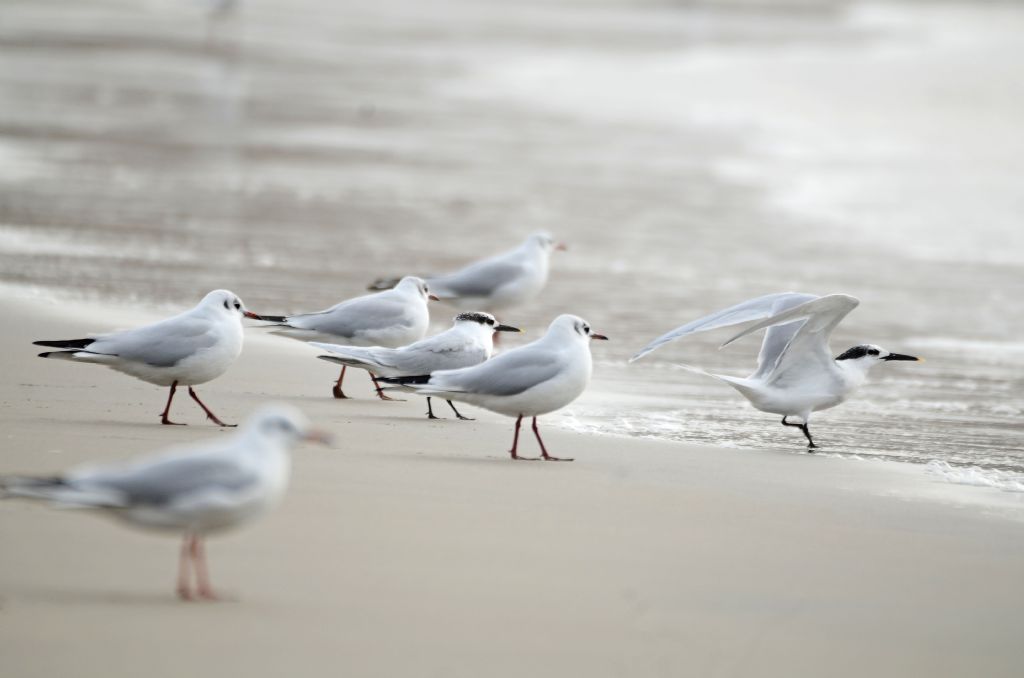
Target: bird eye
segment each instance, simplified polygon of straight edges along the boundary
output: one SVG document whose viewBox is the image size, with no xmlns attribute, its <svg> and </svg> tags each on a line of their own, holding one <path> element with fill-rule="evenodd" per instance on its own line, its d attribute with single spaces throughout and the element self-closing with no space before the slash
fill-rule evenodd
<svg viewBox="0 0 1024 678">
<path fill-rule="evenodd" d="M 584 325 L 583 327 L 583 331 L 585 334 L 589 334 L 590 332 L 590 328 L 588 325 Z"/>
<path fill-rule="evenodd" d="M 495 324 L 495 320 L 493 319 L 488 319 L 486 320 L 487 324 L 492 326 Z"/>
<path fill-rule="evenodd" d="M 237 299 L 234 304 L 234 307 L 240 311 L 241 305 Z"/>
</svg>

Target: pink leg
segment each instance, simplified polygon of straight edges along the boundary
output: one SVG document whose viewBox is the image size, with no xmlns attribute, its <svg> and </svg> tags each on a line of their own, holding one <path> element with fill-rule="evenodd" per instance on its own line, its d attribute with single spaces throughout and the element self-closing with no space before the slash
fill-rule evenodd
<svg viewBox="0 0 1024 678">
<path fill-rule="evenodd" d="M 561 458 L 550 456 L 547 452 L 543 442 L 540 436 L 536 417 L 533 417 L 532 428 L 541 449 L 542 457 L 544 460 L 553 461 L 573 461 L 573 458 Z"/>
<path fill-rule="evenodd" d="M 369 373 L 375 387 L 378 398 L 382 400 L 389 401 L 397 401 L 402 399 L 396 399 L 389 396 L 385 394 L 382 388 L 376 379 L 375 375 Z"/>
<path fill-rule="evenodd" d="M 184 535 L 180 553 L 177 585 L 176 592 L 180 598 L 187 601 L 193 599 L 189 583 L 189 562 L 191 555 L 191 538 L 189 534 Z"/>
<path fill-rule="evenodd" d="M 238 425 L 230 425 L 223 422 L 201 401 L 196 393 L 190 385 L 188 390 L 190 395 L 200 406 L 204 411 L 209 419 L 219 426 L 224 427 L 234 427 Z"/>
<path fill-rule="evenodd" d="M 348 397 L 343 392 L 342 387 L 342 383 L 345 376 L 347 366 L 343 366 L 340 375 L 338 379 L 333 388 L 333 394 L 334 398 L 339 399 L 347 399 Z"/>
<path fill-rule="evenodd" d="M 168 399 L 164 410 L 161 415 L 161 424 L 166 425 L 184 425 L 169 420 L 169 413 L 172 401 L 176 391 L 178 381 L 174 381 L 171 385 Z"/>
<path fill-rule="evenodd" d="M 192 542 L 192 553 L 197 579 L 197 593 L 203 598 L 209 600 L 216 600 L 217 596 L 213 590 L 210 583 L 208 570 L 206 560 L 205 545 L 201 537 L 195 536 Z"/>
</svg>

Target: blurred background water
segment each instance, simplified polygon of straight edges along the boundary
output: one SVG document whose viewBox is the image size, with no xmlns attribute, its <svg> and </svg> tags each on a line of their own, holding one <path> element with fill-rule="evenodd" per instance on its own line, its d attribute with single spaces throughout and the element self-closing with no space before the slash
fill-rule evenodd
<svg viewBox="0 0 1024 678">
<path fill-rule="evenodd" d="M 503 319 L 539 332 L 558 311 L 579 313 L 614 340 L 597 347 L 595 388 L 553 421 L 582 430 L 736 446 L 802 449 L 800 435 L 750 407 L 726 386 L 674 369 L 678 361 L 739 375 L 753 370 L 758 346 L 753 338 L 717 352 L 724 335 L 694 336 L 627 367 L 624 361 L 652 337 L 713 310 L 773 291 L 846 292 L 863 300 L 833 336 L 834 352 L 865 341 L 928 357 L 927 364 L 882 365 L 854 401 L 814 417 L 816 438 L 828 452 L 984 468 L 1017 482 L 1024 471 L 1024 135 L 1024 7 L 1016 3 L 706 2 L 396 0 L 271 2 L 244 0 L 224 12 L 191 0 L 7 0 L 0 9 L 0 282 L 61 299 L 117 299 L 161 308 L 186 306 L 213 287 L 231 287 L 254 309 L 270 313 L 319 309 L 358 293 L 378 275 L 442 271 L 514 245 L 533 230 L 548 229 L 571 247 L 556 256 L 546 295 Z M 454 312 L 436 306 L 433 325 L 440 330 Z"/>
</svg>

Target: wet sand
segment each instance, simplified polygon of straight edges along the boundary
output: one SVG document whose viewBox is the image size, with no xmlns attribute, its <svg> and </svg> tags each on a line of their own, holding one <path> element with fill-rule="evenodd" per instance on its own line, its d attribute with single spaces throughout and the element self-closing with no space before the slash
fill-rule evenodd
<svg viewBox="0 0 1024 678">
<path fill-rule="evenodd" d="M 292 402 L 337 436 L 336 448 L 303 447 L 295 452 L 292 488 L 282 507 L 261 523 L 210 544 L 214 581 L 232 600 L 218 603 L 178 603 L 172 592 L 177 546 L 173 540 L 126 530 L 97 516 L 14 501 L 0 502 L 0 654 L 8 676 L 130 676 L 332 674 L 368 676 L 608 676 L 751 675 L 907 676 L 1016 675 L 1024 655 L 1017 630 L 1024 594 L 1018 580 L 1024 561 L 1024 509 L 1014 496 L 932 482 L 897 465 L 763 451 L 745 451 L 547 430 L 551 450 L 576 457 L 572 464 L 509 461 L 510 420 L 466 407 L 475 422 L 426 421 L 422 401 L 383 403 L 372 399 L 367 380 L 350 375 L 351 401 L 328 398 L 333 369 L 300 344 L 250 331 L 243 356 L 226 376 L 197 390 L 221 417 L 235 422 L 268 397 Z M 0 305 L 10 323 L 0 339 L 5 378 L 0 385 L 0 427 L 4 434 L 0 472 L 50 472 L 87 460 L 122 458 L 165 445 L 226 434 L 207 423 L 187 398 L 176 402 L 175 417 L 189 427 L 157 426 L 164 391 L 98 367 L 35 359 L 30 340 L 131 324 L 147 316 L 119 307 L 61 306 L 8 296 Z"/>
</svg>

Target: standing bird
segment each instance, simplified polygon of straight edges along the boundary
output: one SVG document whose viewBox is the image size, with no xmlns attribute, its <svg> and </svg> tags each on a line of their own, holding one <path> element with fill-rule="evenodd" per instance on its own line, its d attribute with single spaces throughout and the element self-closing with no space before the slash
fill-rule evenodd
<svg viewBox="0 0 1024 678">
<path fill-rule="evenodd" d="M 212 380 L 222 375 L 237 358 L 242 350 L 244 331 L 241 318 L 262 319 L 249 311 L 235 294 L 226 290 L 216 290 L 207 294 L 196 307 L 179 315 L 141 328 L 91 336 L 83 339 L 34 341 L 35 345 L 58 348 L 65 350 L 40 353 L 39 357 L 100 364 L 156 385 L 171 387 L 164 411 L 160 415 L 162 424 L 175 425 L 169 418 L 170 408 L 177 386 L 188 386 L 189 393 L 213 422 L 220 426 L 229 426 L 219 419 L 200 399 L 192 387 Z"/>
<path fill-rule="evenodd" d="M 577 316 L 565 314 L 554 319 L 544 336 L 532 343 L 507 351 L 486 362 L 472 367 L 441 371 L 417 377 L 385 378 L 386 382 L 395 383 L 420 394 L 438 396 L 476 405 L 495 412 L 516 418 L 515 434 L 510 454 L 513 459 L 525 459 L 516 455 L 522 417 L 533 417 L 532 428 L 540 446 L 542 459 L 552 461 L 573 461 L 549 456 L 539 433 L 537 417 L 561 409 L 576 399 L 588 385 L 592 372 L 591 339 L 607 340 L 607 336 L 593 333 L 588 323 Z"/>
<path fill-rule="evenodd" d="M 439 334 L 397 349 L 378 347 L 363 348 L 326 343 L 310 342 L 314 346 L 334 354 L 318 356 L 323 360 L 364 369 L 372 374 L 383 377 L 399 377 L 429 374 L 436 371 L 473 366 L 488 360 L 492 356 L 494 343 L 493 338 L 496 332 L 521 332 L 518 328 L 498 323 L 494 316 L 484 312 L 467 312 L 456 316 L 451 328 Z M 428 419 L 438 419 L 432 412 L 431 398 L 427 395 Z M 459 419 L 469 419 L 459 413 L 452 402 L 448 400 L 449 405 Z"/>
<path fill-rule="evenodd" d="M 522 304 L 534 298 L 545 286 L 548 278 L 550 253 L 554 250 L 566 250 L 565 244 L 556 242 L 549 233 L 539 232 L 530 236 L 518 247 L 510 251 L 476 262 L 449 274 L 438 276 L 423 276 L 431 290 L 438 298 L 462 309 L 478 309 L 493 312 Z M 396 283 L 392 280 L 377 280 L 369 289 L 388 289 Z"/>
<path fill-rule="evenodd" d="M 47 500 L 59 506 L 99 510 L 130 525 L 146 529 L 183 535 L 177 583 L 177 594 L 187 601 L 197 595 L 207 599 L 217 598 L 210 583 L 203 540 L 209 535 L 232 529 L 257 518 L 278 503 L 286 491 L 290 472 L 290 448 L 300 440 L 328 441 L 325 435 L 312 430 L 307 419 L 297 410 L 287 405 L 266 405 L 249 418 L 238 432 L 226 439 L 218 439 L 188 447 L 171 449 L 124 464 L 83 467 L 55 477 L 0 476 L 0 498 L 14 497 Z M 191 588 L 190 564 L 194 569 L 197 587 Z"/>
<path fill-rule="evenodd" d="M 656 339 L 631 358 L 631 363 L 664 344 L 687 335 L 751 321 L 758 321 L 723 344 L 723 348 L 740 338 L 756 331 L 767 328 L 760 352 L 757 370 L 746 379 L 709 373 L 697 368 L 681 365 L 685 369 L 712 377 L 731 385 L 758 410 L 783 415 L 782 425 L 800 428 L 807 439 L 809 450 L 816 447 L 809 430 L 809 420 L 812 412 L 833 407 L 845 401 L 864 383 L 870 368 L 883 361 L 920 361 L 917 357 L 890 352 L 870 344 L 856 346 L 833 358 L 828 344 L 831 333 L 847 314 L 859 305 L 859 299 L 841 293 L 823 296 L 788 292 L 768 295 L 752 299 L 684 325 Z M 800 418 L 801 423 L 787 422 L 789 416 Z"/>
<path fill-rule="evenodd" d="M 428 301 L 438 299 L 429 292 L 427 284 L 421 278 L 406 276 L 392 289 L 343 301 L 324 311 L 286 316 L 260 316 L 265 320 L 277 323 L 273 333 L 308 342 L 339 342 L 355 346 L 379 346 L 395 348 L 420 340 L 426 333 L 429 323 Z M 341 389 L 347 365 L 343 365 L 340 375 L 333 388 L 333 397 L 341 399 L 348 398 Z M 370 375 L 380 399 L 391 400 L 382 390 L 372 371 Z"/>
</svg>

